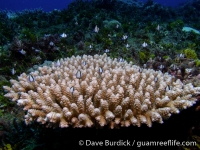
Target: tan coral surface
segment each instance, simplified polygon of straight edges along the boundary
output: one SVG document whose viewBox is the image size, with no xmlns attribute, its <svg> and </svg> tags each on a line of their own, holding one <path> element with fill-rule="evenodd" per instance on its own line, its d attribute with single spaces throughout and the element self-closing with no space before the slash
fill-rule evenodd
<svg viewBox="0 0 200 150">
<path fill-rule="evenodd" d="M 107 125 L 111 128 L 134 125 L 140 127 L 142 123 L 150 127 L 151 127 L 153 122 L 163 123 L 163 119 L 169 118 L 172 113 L 179 113 L 179 110 L 187 108 L 195 104 L 196 98 L 192 96 L 200 90 L 191 84 L 184 85 L 180 80 L 173 81 L 174 79 L 171 75 L 150 69 L 143 69 L 130 63 L 128 63 L 122 59 L 112 59 L 105 54 L 103 55 L 99 55 L 89 56 L 85 55 L 62 59 L 52 63 L 52 66 L 39 67 L 37 71 L 33 72 L 28 75 L 24 73 L 18 77 L 18 81 L 14 80 L 10 80 L 12 87 L 4 86 L 4 90 L 8 92 L 4 96 L 16 102 L 26 111 L 25 120 L 26 124 L 36 121 L 51 127 L 58 125 L 62 128 L 70 126 L 75 127 L 82 127 L 103 126 Z"/>
</svg>

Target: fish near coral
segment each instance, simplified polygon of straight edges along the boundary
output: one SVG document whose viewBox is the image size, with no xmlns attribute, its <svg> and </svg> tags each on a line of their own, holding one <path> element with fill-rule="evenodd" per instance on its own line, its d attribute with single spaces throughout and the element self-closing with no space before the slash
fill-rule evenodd
<svg viewBox="0 0 200 150">
<path fill-rule="evenodd" d="M 11 70 L 12 75 L 13 75 L 17 72 L 16 71 L 13 67 Z"/>
<path fill-rule="evenodd" d="M 26 53 L 26 50 L 25 52 L 22 48 L 21 50 L 18 51 L 23 55 L 27 54 Z"/>
<path fill-rule="evenodd" d="M 59 36 L 62 38 L 66 38 L 67 36 L 67 34 L 63 33 Z"/>
<path fill-rule="evenodd" d="M 199 87 L 194 87 L 191 83 L 187 84 L 183 84 L 179 79 L 174 82 L 174 77 L 167 73 L 163 73 L 160 71 L 155 71 L 151 69 L 142 69 L 138 66 L 132 64 L 125 61 L 121 61 L 116 58 L 112 59 L 105 54 L 91 56 L 85 55 L 62 59 L 59 60 L 59 65 L 54 61 L 51 66 L 39 67 L 37 71 L 31 72 L 30 75 L 23 73 L 18 77 L 18 80 L 10 80 L 12 87 L 4 86 L 4 90 L 8 92 L 4 96 L 15 102 L 26 111 L 25 119 L 25 123 L 29 124 L 35 121 L 48 126 L 46 127 L 57 126 L 64 128 L 71 126 L 80 128 L 85 127 L 100 127 L 107 126 L 111 128 L 126 127 L 131 125 L 140 127 L 143 123 L 149 127 L 153 126 L 153 122 L 163 123 L 164 119 L 169 118 L 173 114 L 177 114 L 183 109 L 190 107 L 196 103 L 197 99 L 193 95 L 198 94 L 200 89 Z"/>
<path fill-rule="evenodd" d="M 96 25 L 94 29 L 94 32 L 98 33 L 99 31 L 99 29 L 97 25 Z"/>
<path fill-rule="evenodd" d="M 145 41 L 142 45 L 143 48 L 147 47 L 148 45 Z"/>
</svg>

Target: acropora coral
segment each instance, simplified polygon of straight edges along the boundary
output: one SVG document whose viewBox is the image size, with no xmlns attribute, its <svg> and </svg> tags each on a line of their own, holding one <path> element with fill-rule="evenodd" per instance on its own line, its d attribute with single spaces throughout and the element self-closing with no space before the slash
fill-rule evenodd
<svg viewBox="0 0 200 150">
<path fill-rule="evenodd" d="M 100 127 L 107 126 L 111 128 L 117 128 L 121 126 L 128 126 L 132 125 L 140 127 L 143 123 L 150 127 L 151 127 L 153 122 L 163 123 L 163 119 L 169 118 L 173 114 L 179 113 L 181 109 L 185 109 L 192 106 L 198 100 L 193 96 L 199 92 L 199 87 L 193 87 L 192 83 L 184 84 L 179 80 L 174 81 L 173 77 L 167 73 L 164 74 L 160 71 L 155 71 L 152 69 L 143 69 L 138 66 L 128 63 L 123 59 L 112 59 L 105 54 L 103 55 L 93 55 L 95 56 L 85 55 L 62 59 L 52 63 L 52 66 L 47 66 L 39 67 L 37 71 L 31 72 L 30 74 L 22 73 L 17 80 L 10 79 L 12 86 L 3 86 L 4 90 L 7 91 L 6 97 L 14 101 L 26 111 L 25 119 L 25 123 L 29 124 L 35 121 L 47 125 L 47 127 L 58 126 L 65 128 L 70 126 L 79 128 L 84 127 Z"/>
</svg>

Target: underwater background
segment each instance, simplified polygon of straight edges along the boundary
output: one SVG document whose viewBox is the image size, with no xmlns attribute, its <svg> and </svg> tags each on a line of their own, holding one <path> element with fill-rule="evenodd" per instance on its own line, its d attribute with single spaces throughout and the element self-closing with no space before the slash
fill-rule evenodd
<svg viewBox="0 0 200 150">
<path fill-rule="evenodd" d="M 5 10 L 5 9 L 13 11 L 21 11 L 25 9 L 33 9 L 40 8 L 44 10 L 45 11 L 51 11 L 55 9 L 64 9 L 74 0 L 48 0 L 50 1 L 44 0 L 33 0 L 35 1 L 27 0 L 14 0 L 16 1 L 10 0 L 1 0 L 0 5 L 0 9 Z M 155 2 L 162 5 L 174 7 L 180 5 L 180 4 L 185 2 L 188 0 L 175 0 L 177 1 L 171 0 L 154 0 L 154 2 Z M 148 0 L 141 0 L 141 2 L 145 2 Z"/>
<path fill-rule="evenodd" d="M 80 140 L 86 140 L 101 141 L 108 140 L 117 141 L 121 140 L 138 141 L 166 141 L 171 140 L 195 142 L 195 145 L 152 147 L 155 148 L 185 150 L 196 150 L 200 149 L 200 106 L 199 102 L 200 94 L 192 95 L 197 98 L 197 103 L 191 107 L 183 110 L 178 114 L 173 115 L 162 124 L 154 123 L 151 128 L 144 125 L 140 127 L 135 126 L 123 127 L 119 129 L 110 129 L 106 127 L 100 128 L 74 128 L 70 127 L 66 128 L 48 128 L 41 124 L 34 122 L 28 126 L 24 122 L 24 116 L 26 112 L 14 102 L 3 96 L 7 93 L 2 86 L 11 86 L 10 80 L 13 79 L 17 80 L 19 75 L 24 72 L 28 74 L 42 66 L 50 66 L 52 62 L 62 58 L 83 55 L 107 54 L 110 58 L 122 58 L 126 61 L 147 69 L 153 69 L 164 73 L 168 73 L 181 81 L 185 84 L 192 83 L 194 87 L 200 87 L 200 0 L 115 0 L 59 0 L 33 0 L 1 0 L 0 3 L 0 149 L 5 150 L 46 150 L 80 148 L 87 148 L 78 144 Z M 151 147 L 145 146 L 135 146 L 120 146 L 125 149 L 146 149 Z M 97 148 L 90 146 L 89 148 Z"/>
</svg>

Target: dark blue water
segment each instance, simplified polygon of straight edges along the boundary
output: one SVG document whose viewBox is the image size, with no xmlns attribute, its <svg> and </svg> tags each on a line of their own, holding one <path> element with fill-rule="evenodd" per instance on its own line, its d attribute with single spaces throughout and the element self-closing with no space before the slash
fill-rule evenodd
<svg viewBox="0 0 200 150">
<path fill-rule="evenodd" d="M 45 11 L 51 11 L 55 9 L 62 9 L 67 8 L 68 4 L 72 2 L 74 0 L 0 0 L 0 9 L 6 10 L 4 9 L 15 11 L 20 11 L 26 9 L 30 9 L 41 8 Z"/>
<path fill-rule="evenodd" d="M 7 9 L 8 10 L 17 11 L 21 11 L 25 9 L 30 9 L 41 8 L 45 11 L 51 11 L 55 9 L 62 9 L 67 8 L 68 4 L 72 2 L 74 0 L 0 0 L 0 9 L 3 10 Z M 170 6 L 174 7 L 179 5 L 181 3 L 186 1 L 188 0 L 154 0 L 154 2 L 156 2 L 165 6 Z M 141 0 L 142 2 L 146 2 L 148 0 Z"/>
<path fill-rule="evenodd" d="M 154 0 L 154 2 L 161 4 L 161 5 L 174 7 L 178 6 L 178 5 L 187 1 L 189 0 Z M 148 0 L 142 0 L 141 1 L 145 2 Z"/>
</svg>

